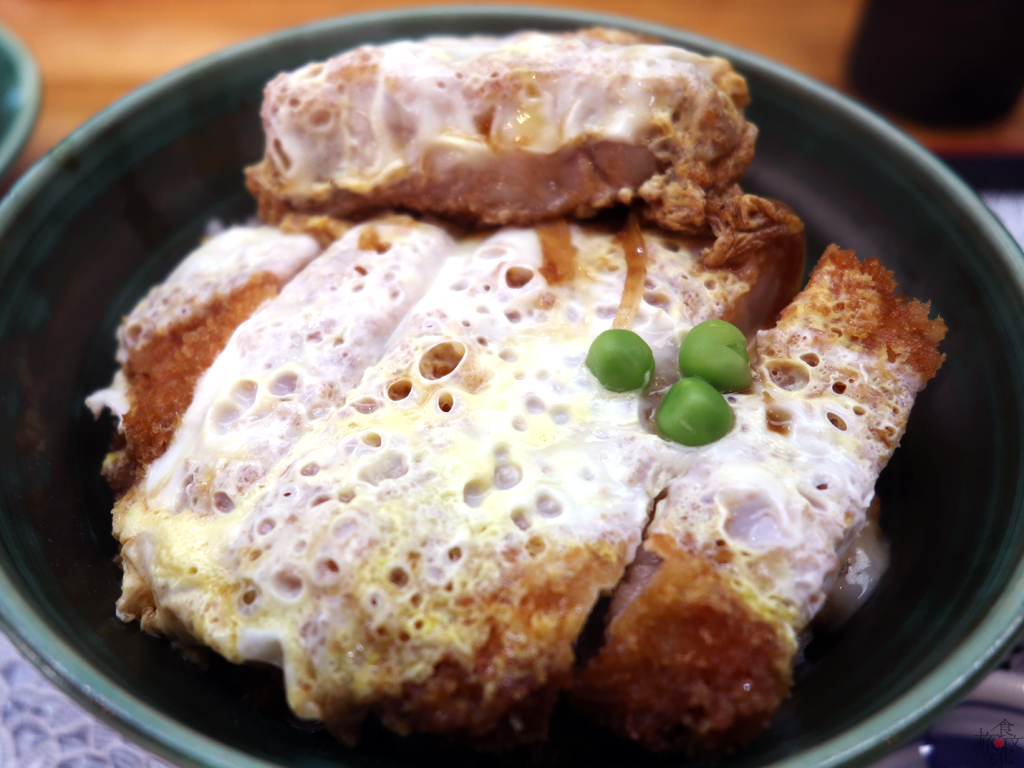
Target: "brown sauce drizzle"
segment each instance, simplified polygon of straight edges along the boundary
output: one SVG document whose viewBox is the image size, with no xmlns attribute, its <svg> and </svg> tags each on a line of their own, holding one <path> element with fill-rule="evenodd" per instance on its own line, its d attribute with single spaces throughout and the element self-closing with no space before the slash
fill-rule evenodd
<svg viewBox="0 0 1024 768">
<path fill-rule="evenodd" d="M 628 329 L 632 326 L 644 288 L 644 283 L 646 276 L 646 248 L 636 215 L 631 213 L 623 230 L 615 237 L 615 241 L 622 246 L 626 258 L 627 270 L 621 301 L 612 326 L 616 329 Z"/>
<path fill-rule="evenodd" d="M 536 229 L 542 252 L 543 262 L 539 271 L 550 286 L 571 280 L 575 275 L 575 249 L 571 241 L 571 235 L 567 221 L 562 219 L 539 225 Z"/>
<path fill-rule="evenodd" d="M 788 435 L 790 430 L 790 414 L 778 406 L 773 405 L 766 408 L 766 422 L 769 430 L 782 435 Z"/>
<path fill-rule="evenodd" d="M 374 251 L 380 255 L 390 250 L 391 244 L 382 240 L 377 229 L 371 226 L 366 226 L 360 233 L 358 244 L 359 249 L 365 251 Z"/>
<path fill-rule="evenodd" d="M 765 391 L 763 397 L 766 407 L 765 411 L 766 425 L 769 430 L 782 435 L 788 435 L 790 431 L 790 425 L 791 415 L 788 410 L 776 403 L 772 397 Z"/>
</svg>

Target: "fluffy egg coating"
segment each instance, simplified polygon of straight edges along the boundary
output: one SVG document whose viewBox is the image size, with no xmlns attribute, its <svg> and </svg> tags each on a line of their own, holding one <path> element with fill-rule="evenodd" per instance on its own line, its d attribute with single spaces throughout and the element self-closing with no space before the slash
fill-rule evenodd
<svg viewBox="0 0 1024 768">
<path fill-rule="evenodd" d="M 323 719 L 342 738 L 352 739 L 361 720 L 371 709 L 399 733 L 416 729 L 478 736 L 508 725 L 523 739 L 542 735 L 556 693 L 570 683 L 576 639 L 599 596 L 611 592 L 637 548 L 653 497 L 692 460 L 652 431 L 647 401 L 605 390 L 583 364 L 591 340 L 613 322 L 626 278 L 623 253 L 612 232 L 596 227 L 568 227 L 577 278 L 552 286 L 542 275 L 546 255 L 534 229 L 512 229 L 456 240 L 429 223 L 380 220 L 352 229 L 242 324 L 201 382 L 169 449 L 115 509 L 115 531 L 122 542 L 126 585 L 118 608 L 123 618 L 139 617 L 147 629 L 199 640 L 233 661 L 258 660 L 283 666 L 290 705 L 302 717 Z M 680 238 L 648 232 L 646 288 L 632 327 L 651 348 L 656 364 L 655 388 L 672 383 L 679 340 L 692 325 L 711 317 L 766 314 L 778 297 L 752 305 L 752 271 L 708 270 L 700 263 L 699 248 Z"/>
</svg>

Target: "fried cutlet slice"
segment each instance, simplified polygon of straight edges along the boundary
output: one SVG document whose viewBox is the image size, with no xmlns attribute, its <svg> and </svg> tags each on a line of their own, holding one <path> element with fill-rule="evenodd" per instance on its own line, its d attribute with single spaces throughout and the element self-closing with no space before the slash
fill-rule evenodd
<svg viewBox="0 0 1024 768">
<path fill-rule="evenodd" d="M 233 227 L 215 235 L 186 257 L 164 282 L 152 289 L 122 322 L 117 332 L 118 347 L 115 359 L 122 365 L 111 386 L 92 395 L 86 402 L 97 416 L 107 407 L 119 418 L 119 445 L 106 458 L 102 472 L 118 496 L 134 484 L 147 465 L 164 453 L 189 403 L 197 380 L 222 350 L 236 327 L 320 252 L 318 244 L 309 237 L 284 234 L 274 227 Z"/>
<path fill-rule="evenodd" d="M 615 320 L 636 264 L 624 257 L 629 245 L 612 230 L 572 225 L 549 230 L 510 229 L 449 242 L 438 229 L 430 253 L 439 271 L 415 280 L 425 293 L 396 329 L 379 362 L 370 365 L 354 387 L 328 399 L 307 397 L 325 377 L 337 330 L 312 317 L 348 323 L 344 338 L 361 338 L 386 318 L 358 311 L 353 302 L 389 289 L 400 266 L 418 261 L 386 227 L 373 223 L 352 229 L 338 244 L 387 242 L 349 263 L 350 273 L 367 270 L 361 292 L 310 274 L 332 257 L 330 249 L 241 326 L 202 382 L 172 446 L 114 512 L 126 570 L 121 616 L 141 616 L 144 628 L 193 638 L 235 662 L 262 661 L 282 665 L 289 703 L 299 717 L 322 719 L 334 733 L 351 742 L 370 711 L 397 732 L 425 731 L 475 739 L 494 735 L 520 742 L 543 736 L 555 696 L 571 682 L 575 643 L 598 597 L 613 590 L 639 545 L 651 499 L 692 457 L 648 429 L 649 412 L 632 393 L 608 393 L 582 364 L 591 340 Z M 699 258 L 707 242 L 649 229 L 642 234 L 645 263 L 632 325 L 654 348 L 662 378 L 672 370 L 680 336 L 695 323 L 714 316 L 764 324 L 795 290 L 795 282 L 778 277 L 799 273 L 803 248 L 769 248 L 732 269 L 708 269 Z M 314 310 L 307 321 L 289 294 L 307 281 Z M 242 466 L 257 480 L 242 487 L 235 480 Z M 796 265 L 776 265 L 778 253 L 788 253 Z M 761 275 L 783 296 L 758 288 Z M 276 328 L 274 335 L 255 334 L 253 328 Z M 299 345 L 281 351 L 283 339 Z"/>
<path fill-rule="evenodd" d="M 823 605 L 826 586 L 844 546 L 864 524 L 878 475 L 898 445 L 915 397 L 943 362 L 937 346 L 947 330 L 941 319 L 928 319 L 928 305 L 896 295 L 894 279 L 875 258 L 863 262 L 833 246 L 826 251 L 804 291 L 783 311 L 775 328 L 758 333 L 752 390 L 730 395 L 737 423 L 726 437 L 699 450 L 688 469 L 668 483 L 632 572 L 612 600 L 603 648 L 580 673 L 574 700 L 602 723 L 654 750 L 685 749 L 698 754 L 720 753 L 758 734 L 789 692 L 796 636 Z"/>
<path fill-rule="evenodd" d="M 395 328 L 429 286 L 437 270 L 455 246 L 445 230 L 401 216 L 391 216 L 346 234 L 294 277 L 277 296 L 235 329 L 229 341 L 202 376 L 171 444 L 146 480 L 147 493 L 156 493 L 177 512 L 186 507 L 201 514 L 230 507 L 234 498 L 262 480 L 261 469 L 272 465 L 311 426 L 342 404 L 367 367 L 377 362 Z M 275 406 L 254 407 L 259 396 L 265 394 Z M 195 456 L 216 457 L 208 465 Z M 164 476 L 169 467 L 177 468 L 172 477 Z M 259 380 L 265 381 L 264 393 L 259 391 Z"/>
<path fill-rule="evenodd" d="M 703 235 L 722 227 L 739 189 L 735 186 L 752 158 L 757 130 L 741 113 L 749 100 L 746 83 L 727 62 L 610 29 L 566 34 L 519 33 L 510 37 L 435 38 L 361 47 L 275 78 L 266 88 L 262 114 L 266 139 L 264 159 L 247 171 L 248 186 L 260 202 L 260 216 L 274 223 L 290 213 L 325 213 L 344 218 L 395 206 L 475 224 L 528 225 L 563 216 L 586 217 L 612 205 L 642 201 L 648 218 L 666 228 Z"/>
<path fill-rule="evenodd" d="M 157 515 L 185 513 L 184 518 L 219 519 L 266 482 L 265 475 L 302 435 L 340 406 L 368 366 L 378 361 L 389 337 L 428 285 L 454 244 L 444 230 L 400 216 L 391 216 L 346 234 L 309 264 L 238 327 L 200 379 L 167 449 L 140 474 L 139 480 L 114 509 L 114 535 L 123 543 L 124 585 L 117 611 L 125 619 L 141 618 L 143 629 L 172 635 L 202 637 L 202 633 L 179 624 L 173 615 L 158 610 L 163 583 L 150 577 L 150 548 L 161 546 L 152 518 L 133 525 L 124 519 L 142 511 Z M 190 357 L 192 338 L 185 337 L 178 353 Z M 197 556 L 203 546 L 183 557 Z"/>
</svg>

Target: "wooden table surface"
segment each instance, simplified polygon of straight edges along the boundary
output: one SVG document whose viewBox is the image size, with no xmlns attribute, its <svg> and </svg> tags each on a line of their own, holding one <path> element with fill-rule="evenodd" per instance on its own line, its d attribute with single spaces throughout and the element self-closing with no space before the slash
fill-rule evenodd
<svg viewBox="0 0 1024 768">
<path fill-rule="evenodd" d="M 432 5 L 420 0 L 388 0 L 384 4 L 365 0 L 0 0 L 0 22 L 18 35 L 38 59 L 45 86 L 39 122 L 18 167 L 21 171 L 80 123 L 132 89 L 176 67 L 234 43 L 281 28 L 338 15 L 397 7 Z M 626 14 L 696 32 L 761 54 L 846 91 L 845 62 L 857 28 L 862 0 L 653 0 L 632 4 L 616 0 L 579 0 L 546 4 L 536 1 L 531 4 L 572 6 L 602 12 Z M 932 149 L 941 152 L 1024 154 L 1024 98 L 1009 117 L 990 127 L 965 131 L 932 130 L 904 122 L 899 124 Z"/>
</svg>

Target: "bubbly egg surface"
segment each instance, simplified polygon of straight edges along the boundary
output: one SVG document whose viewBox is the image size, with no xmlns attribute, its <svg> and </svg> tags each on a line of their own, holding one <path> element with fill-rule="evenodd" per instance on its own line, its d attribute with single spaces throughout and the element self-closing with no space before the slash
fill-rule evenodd
<svg viewBox="0 0 1024 768">
<path fill-rule="evenodd" d="M 664 392 L 679 378 L 676 357 L 683 337 L 699 321 L 748 314 L 758 275 L 701 266 L 699 243 L 653 231 L 645 232 L 646 271 L 632 327 L 651 347 L 657 366 L 649 391 L 616 393 L 604 389 L 583 363 L 591 342 L 617 318 L 628 270 L 621 238 L 597 226 L 569 226 L 564 244 L 572 252 L 573 279 L 552 280 L 544 238 L 534 229 L 505 228 L 488 235 L 461 236 L 406 217 L 386 216 L 354 228 L 316 258 L 240 325 L 201 380 L 169 448 L 113 510 L 126 572 L 119 616 L 140 617 L 144 628 L 210 646 L 231 661 L 263 661 L 283 667 L 289 703 L 300 717 L 324 719 L 346 734 L 370 708 L 398 732 L 434 727 L 466 689 L 480 705 L 459 714 L 467 732 L 487 732 L 532 690 L 563 687 L 575 663 L 575 644 L 598 599 L 619 586 L 645 535 L 665 535 L 718 565 L 754 612 L 779 629 L 788 648 L 822 605 L 843 554 L 864 526 L 876 476 L 892 451 L 920 382 L 861 346 L 840 344 L 801 308 L 819 310 L 813 290 L 752 344 L 754 384 L 727 397 L 736 420 L 727 436 L 704 447 L 683 447 L 658 435 L 653 416 Z M 628 601 L 631 585 L 612 604 Z"/>
<path fill-rule="evenodd" d="M 507 37 L 435 38 L 360 48 L 324 63 L 311 64 L 275 79 L 268 87 L 268 102 L 276 106 L 265 114 L 269 156 L 282 177 L 283 191 L 307 193 L 329 184 L 360 194 L 401 178 L 417 167 L 441 170 L 518 150 L 546 154 L 596 139 L 633 145 L 646 143 L 649 131 L 689 133 L 710 108 L 737 111 L 712 81 L 732 70 L 725 61 L 662 45 L 611 45 L 592 39 L 529 32 Z M 714 153 L 712 147 L 694 146 L 695 156 Z"/>
<path fill-rule="evenodd" d="M 153 288 L 142 302 L 136 306 L 119 329 L 117 360 L 121 363 L 127 362 L 130 351 L 147 343 L 155 334 L 172 326 L 194 311 L 206 305 L 216 296 L 226 296 L 242 286 L 253 276 L 262 273 L 269 273 L 283 283 L 288 281 L 312 260 L 321 250 L 312 238 L 305 235 L 285 234 L 275 227 L 258 226 L 254 227 L 233 227 L 213 236 L 179 265 L 164 282 Z"/>
<path fill-rule="evenodd" d="M 440 228 L 407 220 L 358 226 L 312 263 L 238 329 L 201 382 L 171 446 L 115 511 L 115 527 L 128 568 L 122 616 L 138 603 L 138 590 L 152 591 L 151 629 L 197 638 L 233 661 L 265 660 L 284 666 L 290 703 L 298 715 L 311 718 L 400 695 L 404 685 L 426 681 L 443 662 L 472 668 L 499 636 L 505 666 L 492 674 L 499 680 L 534 678 L 571 666 L 574 642 L 597 598 L 617 584 L 638 545 L 654 498 L 698 453 L 669 443 L 653 432 L 649 398 L 605 391 L 583 364 L 591 339 L 610 326 L 621 298 L 626 270 L 621 247 L 609 232 L 572 227 L 576 279 L 551 286 L 541 274 L 545 258 L 535 230 L 504 229 L 489 237 L 454 240 Z M 752 286 L 729 271 L 706 272 L 687 241 L 650 234 L 644 295 L 632 326 L 653 348 L 658 366 L 655 387 L 666 388 L 677 376 L 674 358 L 684 332 L 703 319 L 730 315 Z"/>
</svg>

